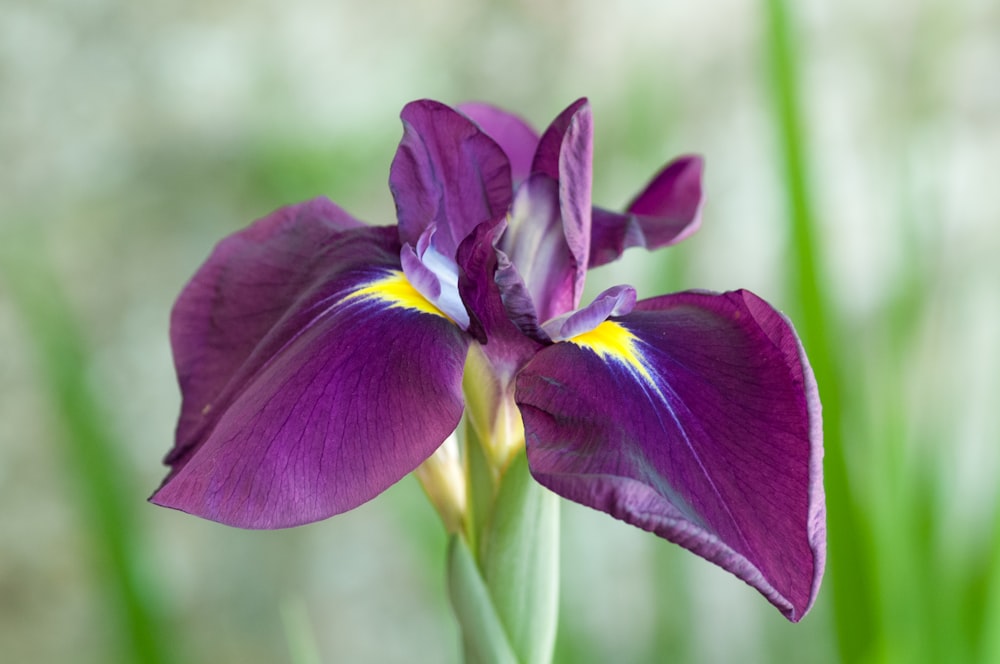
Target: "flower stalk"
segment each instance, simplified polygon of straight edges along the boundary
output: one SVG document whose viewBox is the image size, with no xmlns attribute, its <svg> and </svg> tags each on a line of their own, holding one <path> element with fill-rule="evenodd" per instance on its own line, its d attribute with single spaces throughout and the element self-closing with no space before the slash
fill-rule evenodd
<svg viewBox="0 0 1000 664">
<path fill-rule="evenodd" d="M 524 449 L 524 432 L 511 387 L 496 379 L 489 360 L 478 346 L 472 346 L 467 361 L 464 387 L 467 403 L 463 443 L 467 510 L 462 531 L 454 533 L 449 544 L 448 565 L 449 595 L 462 631 L 466 662 L 508 661 L 537 664 L 550 663 L 554 647 L 558 608 L 559 550 L 559 498 L 531 478 Z"/>
</svg>

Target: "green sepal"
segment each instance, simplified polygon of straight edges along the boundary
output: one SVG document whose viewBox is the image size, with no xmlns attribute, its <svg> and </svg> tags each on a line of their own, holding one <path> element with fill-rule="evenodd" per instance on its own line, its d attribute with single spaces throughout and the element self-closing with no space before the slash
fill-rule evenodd
<svg viewBox="0 0 1000 664">
<path fill-rule="evenodd" d="M 557 626 L 559 578 L 559 498 L 536 482 L 530 475 L 525 454 L 522 449 L 512 460 L 503 476 L 490 519 L 481 532 L 480 559 L 484 577 L 497 612 L 520 662 L 524 664 L 547 664 L 552 658 Z"/>
<path fill-rule="evenodd" d="M 462 536 L 452 535 L 449 540 L 447 565 L 448 571 L 448 587 L 450 599 L 461 628 L 467 664 L 519 664 L 504 627 L 494 606 L 490 592 L 486 585 L 474 558 Z"/>
</svg>

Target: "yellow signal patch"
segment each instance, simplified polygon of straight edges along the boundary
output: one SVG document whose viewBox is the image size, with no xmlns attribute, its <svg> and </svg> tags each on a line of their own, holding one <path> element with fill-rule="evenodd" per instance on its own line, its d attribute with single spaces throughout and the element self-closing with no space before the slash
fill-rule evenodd
<svg viewBox="0 0 1000 664">
<path fill-rule="evenodd" d="M 351 293 L 340 301 L 344 303 L 354 300 L 365 300 L 385 303 L 391 308 L 404 308 L 435 315 L 452 320 L 420 293 L 406 278 L 403 272 L 398 270 L 390 270 L 384 276 L 375 280 Z"/>
<path fill-rule="evenodd" d="M 621 364 L 650 383 L 655 383 L 644 361 L 639 347 L 640 341 L 635 335 L 623 326 L 613 321 L 606 320 L 590 331 L 571 337 L 568 341 L 582 348 L 586 348 L 592 351 L 605 361 L 614 360 Z"/>
</svg>

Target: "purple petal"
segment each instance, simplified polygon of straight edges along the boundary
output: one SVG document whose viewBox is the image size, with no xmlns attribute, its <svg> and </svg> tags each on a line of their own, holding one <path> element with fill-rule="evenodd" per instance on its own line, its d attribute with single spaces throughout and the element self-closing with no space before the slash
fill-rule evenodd
<svg viewBox="0 0 1000 664">
<path fill-rule="evenodd" d="M 547 337 L 541 332 L 531 300 L 516 271 L 503 254 L 494 247 L 506 227 L 505 221 L 500 219 L 481 224 L 467 238 L 458 249 L 459 277 L 459 290 L 468 310 L 471 320 L 468 332 L 485 345 L 484 351 L 497 367 L 511 376 L 533 355 Z"/>
<path fill-rule="evenodd" d="M 421 235 L 416 250 L 409 244 L 405 244 L 401 251 L 400 258 L 403 271 L 407 279 L 423 296 L 454 321 L 464 330 L 468 328 L 469 320 L 467 312 L 458 291 L 458 268 L 455 262 L 438 251 L 435 240 L 436 227 L 432 225 Z"/>
<path fill-rule="evenodd" d="M 508 220 L 509 227 L 501 240 L 500 247 L 516 268 L 533 303 L 532 307 L 539 320 L 546 320 L 575 307 L 576 266 L 567 244 L 559 204 L 558 182 L 543 174 L 534 174 L 518 187 Z"/>
<path fill-rule="evenodd" d="M 568 106 L 547 128 L 539 140 L 535 155 L 532 164 L 531 171 L 535 173 L 542 173 L 556 180 L 560 178 L 560 160 L 565 138 L 578 113 L 585 108 L 588 116 L 590 115 L 589 102 L 586 98 L 580 98 Z"/>
<path fill-rule="evenodd" d="M 518 116 L 485 103 L 471 102 L 459 105 L 456 109 L 471 119 L 504 150 L 511 166 L 511 173 L 514 183 L 519 183 L 528 177 L 539 137 L 532 127 Z"/>
<path fill-rule="evenodd" d="M 401 112 L 404 134 L 391 167 L 389 184 L 395 200 L 401 241 L 415 246 L 428 226 L 436 225 L 438 251 L 452 259 L 458 245 L 477 224 L 505 215 L 512 198 L 510 167 L 503 149 L 465 116 L 438 102 L 425 100 L 409 103 Z"/>
<path fill-rule="evenodd" d="M 559 195 L 565 239 L 575 268 L 573 296 L 573 308 L 577 307 L 582 297 L 586 273 L 589 266 L 592 216 L 592 200 L 593 122 L 589 103 L 584 103 L 573 115 L 565 131 L 559 156 Z"/>
<path fill-rule="evenodd" d="M 687 292 L 640 302 L 631 314 L 606 323 L 593 332 L 542 350 L 518 375 L 516 396 L 525 424 L 528 459 L 535 479 L 564 497 L 605 512 L 679 544 L 732 572 L 759 590 L 792 621 L 798 621 L 813 604 L 825 563 L 825 511 L 822 484 L 822 442 L 820 408 L 814 378 L 794 331 L 780 314 L 748 291 L 719 294 Z"/>
<path fill-rule="evenodd" d="M 519 187 L 510 214 L 510 226 L 500 246 L 517 268 L 531 294 L 540 320 L 547 320 L 576 308 L 582 296 L 589 252 L 591 203 L 592 125 L 591 109 L 585 99 L 572 105 L 555 120 L 541 140 L 534 164 L 535 173 Z"/>
<path fill-rule="evenodd" d="M 282 208 L 220 242 L 210 257 L 186 287 L 173 308 L 171 323 L 171 341 L 184 401 L 177 429 L 178 455 L 196 434 L 204 419 L 200 410 L 222 392 L 230 378 L 247 361 L 259 343 L 285 314 L 294 301 L 327 267 L 329 259 L 321 248 L 350 228 L 364 228 L 363 224 L 324 197 Z M 384 235 L 389 246 L 394 243 L 392 228 L 368 231 L 376 236 Z M 393 250 L 390 246 L 382 260 L 391 262 Z M 253 272 L 244 269 L 243 265 L 253 265 Z"/>
<path fill-rule="evenodd" d="M 399 269 L 399 244 L 395 227 L 339 229 L 324 216 L 293 215 L 284 210 L 223 241 L 181 294 L 173 312 L 171 334 L 184 399 L 176 446 L 167 459 L 173 470 L 151 501 L 231 525 L 252 528 L 278 528 L 315 521 L 352 508 L 372 498 L 419 465 L 453 431 L 462 413 L 461 378 L 468 339 L 456 326 L 413 291 L 407 291 Z M 386 287 L 358 291 L 391 275 L 402 288 L 394 291 Z"/>
<path fill-rule="evenodd" d="M 662 169 L 633 201 L 624 214 L 593 208 L 589 264 L 591 268 L 616 260 L 628 247 L 643 247 L 650 250 L 674 244 L 693 234 L 700 225 L 703 200 L 701 180 L 703 168 L 702 158 L 695 156 L 685 156 L 675 160 Z"/>
<path fill-rule="evenodd" d="M 540 139 L 533 166 L 534 170 L 546 174 L 559 182 L 559 206 L 563 223 L 563 231 L 570 258 L 575 270 L 572 309 L 579 305 L 590 254 L 592 211 L 591 203 L 593 147 L 593 122 L 591 109 L 588 100 L 583 98 L 573 103 L 556 118 Z"/>
</svg>

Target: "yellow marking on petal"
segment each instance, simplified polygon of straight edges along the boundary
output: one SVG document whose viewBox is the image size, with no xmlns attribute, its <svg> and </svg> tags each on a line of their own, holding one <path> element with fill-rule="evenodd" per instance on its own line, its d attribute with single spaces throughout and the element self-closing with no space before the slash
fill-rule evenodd
<svg viewBox="0 0 1000 664">
<path fill-rule="evenodd" d="M 594 352 L 604 361 L 614 360 L 621 364 L 650 383 L 655 383 L 645 363 L 639 346 L 640 340 L 625 327 L 613 321 L 606 320 L 593 329 L 570 338 L 568 341 L 582 348 L 586 348 Z"/>
<path fill-rule="evenodd" d="M 346 296 L 341 302 L 348 302 L 352 300 L 364 300 L 380 302 L 388 304 L 390 308 L 403 308 L 439 316 L 451 321 L 451 319 L 420 293 L 406 278 L 403 272 L 398 270 L 391 270 L 381 277 L 363 286 Z"/>
</svg>

